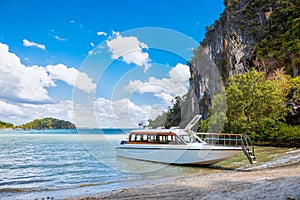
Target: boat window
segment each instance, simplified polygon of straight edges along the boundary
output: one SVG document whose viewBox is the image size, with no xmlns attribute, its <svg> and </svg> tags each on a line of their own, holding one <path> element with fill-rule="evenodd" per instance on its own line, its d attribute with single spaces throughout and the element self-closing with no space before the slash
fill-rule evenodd
<svg viewBox="0 0 300 200">
<path fill-rule="evenodd" d="M 185 143 L 178 137 L 179 136 L 167 134 L 165 135 L 147 134 L 131 134 L 129 140 L 130 142 L 147 143 L 152 143 L 169 144 L 181 144 Z M 189 142 L 190 142 L 190 138 L 182 138 L 184 141 Z M 190 135 L 185 135 L 188 136 Z"/>
<path fill-rule="evenodd" d="M 136 135 L 136 140 L 134 141 L 141 141 L 142 137 L 142 135 Z"/>
<path fill-rule="evenodd" d="M 168 143 L 167 142 L 167 137 L 169 136 L 165 135 L 159 135 L 158 138 L 158 142 L 164 144 Z"/>
<path fill-rule="evenodd" d="M 181 135 L 181 137 L 185 142 L 190 143 L 190 136 L 188 135 Z"/>
<path fill-rule="evenodd" d="M 179 144 L 183 144 L 184 143 L 179 137 L 178 139 L 178 135 L 176 138 L 176 142 L 174 143 Z"/>
<path fill-rule="evenodd" d="M 180 136 L 185 142 L 190 143 L 197 143 L 202 142 L 200 140 L 192 135 L 182 135 Z"/>
<path fill-rule="evenodd" d="M 158 142 L 162 144 L 173 144 L 171 143 L 175 144 L 176 143 L 175 138 L 175 136 L 173 135 L 159 135 L 158 138 Z"/>
<path fill-rule="evenodd" d="M 148 135 L 148 142 L 152 142 L 152 143 L 156 142 L 156 136 L 154 135 Z"/>
<path fill-rule="evenodd" d="M 130 141 L 135 141 L 135 134 L 132 134 L 130 138 Z"/>
<path fill-rule="evenodd" d="M 147 140 L 147 135 L 143 135 L 143 141 L 147 141 L 148 139 Z"/>
</svg>

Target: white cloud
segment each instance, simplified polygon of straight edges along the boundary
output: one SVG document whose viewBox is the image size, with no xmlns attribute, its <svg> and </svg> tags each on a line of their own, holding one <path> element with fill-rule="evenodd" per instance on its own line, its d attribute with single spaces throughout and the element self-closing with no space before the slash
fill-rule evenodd
<svg viewBox="0 0 300 200">
<path fill-rule="evenodd" d="M 50 29 L 49 31 L 49 35 L 50 35 L 56 39 L 56 40 L 61 41 L 67 41 L 67 39 L 59 36 L 55 34 L 55 30 L 54 29 Z"/>
<path fill-rule="evenodd" d="M 68 120 L 74 122 L 76 121 L 73 116 L 73 103 L 70 99 L 54 103 L 48 93 L 48 88 L 56 86 L 58 80 L 62 81 L 83 91 L 90 92 L 95 90 L 96 85 L 88 75 L 79 71 L 74 68 L 70 68 L 62 64 L 43 66 L 26 66 L 22 64 L 19 57 L 13 53 L 9 52 L 9 48 L 7 45 L 0 43 L 0 115 L 1 119 L 13 122 L 15 124 L 25 123 L 35 118 L 52 117 Z M 80 106 L 79 111 L 84 114 L 80 115 L 85 119 L 80 125 L 94 127 L 137 127 L 138 122 L 154 118 L 167 107 L 159 105 L 138 105 L 128 99 L 122 99 L 114 101 L 98 97 L 95 101 L 95 106 L 88 107 L 88 105 Z M 178 64 L 170 70 L 168 78 L 158 79 L 152 77 L 145 81 L 135 80 L 130 82 L 126 89 L 131 92 L 148 93 L 152 93 L 159 98 L 163 99 L 168 105 L 175 94 L 182 95 L 187 93 L 189 73 L 189 67 L 182 64 Z M 90 123 L 90 114 L 95 114 L 99 123 Z M 129 38 L 139 44 L 139 48 L 147 48 L 146 44 L 140 42 L 136 39 Z M 36 104 L 38 102 L 43 104 Z"/>
<path fill-rule="evenodd" d="M 78 71 L 77 69 L 73 68 L 69 68 L 66 66 L 62 64 L 57 64 L 59 65 L 49 65 L 45 68 L 49 74 L 50 78 L 53 80 L 61 80 L 72 86 L 73 86 L 83 91 L 90 92 L 94 91 L 96 87 L 96 84 L 92 82 L 92 79 L 86 74 Z"/>
<path fill-rule="evenodd" d="M 87 92 L 91 92 L 96 88 L 96 84 L 91 81 L 93 80 L 84 73 L 79 72 L 76 68 L 69 68 L 63 64 L 53 65 L 49 65 L 45 67 L 35 65 L 33 66 L 26 66 L 20 62 L 20 58 L 13 53 L 9 52 L 9 49 L 7 45 L 0 43 L 0 97 L 4 98 L 18 101 L 39 102 L 44 102 L 51 101 L 51 98 L 48 94 L 47 88 L 56 86 L 56 81 L 59 80 L 63 81 L 70 85 Z"/>
<path fill-rule="evenodd" d="M 102 31 L 98 32 L 97 33 L 98 36 L 104 35 L 102 36 L 107 36 L 107 33 Z"/>
<path fill-rule="evenodd" d="M 56 103 L 42 104 L 17 103 L 9 103 L 2 100 L 0 100 L 0 116 L 1 120 L 10 122 L 16 125 L 23 124 L 28 122 L 36 118 L 52 117 L 60 119 L 68 120 L 69 121 L 74 122 L 73 113 L 73 105 L 72 101 L 68 100 L 61 101 Z"/>
<path fill-rule="evenodd" d="M 115 36 L 120 35 L 120 32 L 112 30 L 112 35 Z"/>
<path fill-rule="evenodd" d="M 115 37 L 110 40 L 109 39 L 106 43 L 109 48 L 109 50 L 112 54 L 111 58 L 115 60 L 121 58 L 122 58 L 122 60 L 128 64 L 132 63 L 138 66 L 143 67 L 144 67 L 144 71 L 147 71 L 151 66 L 150 61 L 151 63 L 151 58 L 150 60 L 149 55 L 147 52 L 143 52 L 143 50 L 148 49 L 148 46 L 144 43 L 139 41 L 138 38 L 132 36 L 128 37 L 122 37 L 118 32 L 114 32 Z"/>
<path fill-rule="evenodd" d="M 14 102 L 13 104 L 0 100 L 0 118 L 1 120 L 10 122 L 16 125 L 26 123 L 36 118 L 52 117 L 67 120 L 77 124 L 78 127 L 89 127 L 93 128 L 106 127 L 110 127 L 129 128 L 138 127 L 138 123 L 141 121 L 146 121 L 149 119 L 154 119 L 157 115 L 161 114 L 164 109 L 161 105 L 138 105 L 127 99 L 121 99 L 116 101 L 112 101 L 104 98 L 98 98 L 94 100 L 95 106 L 93 107 L 86 105 L 79 107 L 78 105 L 73 111 L 73 101 L 69 100 L 65 100 L 55 103 L 41 104 L 19 103 Z M 93 121 L 90 117 L 95 115 L 97 121 Z M 75 112 L 77 116 L 73 116 Z"/>
<path fill-rule="evenodd" d="M 67 41 L 67 39 L 60 37 L 56 35 L 54 35 L 54 38 L 59 41 Z"/>
<path fill-rule="evenodd" d="M 189 71 L 189 66 L 179 63 L 175 66 L 175 67 L 171 69 L 168 74 L 170 76 L 167 78 L 158 79 L 154 77 L 150 77 L 148 80 L 143 82 L 139 80 L 131 80 L 127 86 L 124 88 L 128 91 L 132 93 L 136 91 L 142 94 L 145 93 L 152 93 L 157 97 L 161 99 L 168 105 L 170 105 L 171 100 L 176 96 L 182 96 L 187 93 L 189 85 L 190 72 Z"/>
<path fill-rule="evenodd" d="M 146 121 L 149 119 L 154 119 L 158 115 L 162 113 L 163 107 L 156 105 L 138 105 L 128 99 L 122 99 L 114 101 L 108 100 L 103 98 L 99 98 L 95 100 L 95 111 L 98 121 L 98 125 L 101 127 L 126 127 L 128 128 L 137 127 L 140 121 Z"/>
<path fill-rule="evenodd" d="M 1 115 L 11 116 L 12 114 L 12 116 L 16 115 L 18 116 L 23 115 L 25 114 L 19 106 L 8 103 L 4 101 L 0 100 L 0 111 Z"/>
<path fill-rule="evenodd" d="M 36 43 L 35 42 L 31 42 L 26 39 L 23 39 L 23 45 L 27 47 L 36 47 L 41 49 L 46 50 L 46 49 L 45 45 Z"/>
<path fill-rule="evenodd" d="M 95 44 L 92 42 L 90 42 L 90 45 L 93 47 L 95 47 Z"/>
<path fill-rule="evenodd" d="M 84 29 L 84 25 L 80 24 L 76 21 L 74 20 L 72 20 L 68 21 L 72 24 L 74 24 L 78 29 L 83 30 Z"/>
</svg>

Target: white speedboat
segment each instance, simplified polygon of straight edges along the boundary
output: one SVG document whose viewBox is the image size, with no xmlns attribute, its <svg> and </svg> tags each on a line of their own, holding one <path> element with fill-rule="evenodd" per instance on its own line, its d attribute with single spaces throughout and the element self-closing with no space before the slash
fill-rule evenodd
<svg viewBox="0 0 300 200">
<path fill-rule="evenodd" d="M 140 160 L 173 164 L 198 164 L 207 165 L 219 162 L 233 156 L 243 151 L 251 163 L 255 163 L 254 149 L 252 145 L 251 151 L 248 145 L 250 141 L 242 134 L 206 134 L 196 133 L 190 130 L 190 129 L 198 120 L 201 116 L 196 116 L 185 129 L 174 128 L 168 129 L 144 129 L 131 131 L 126 141 L 123 141 L 116 147 L 117 155 L 122 157 Z M 200 136 L 206 136 L 203 140 Z"/>
</svg>

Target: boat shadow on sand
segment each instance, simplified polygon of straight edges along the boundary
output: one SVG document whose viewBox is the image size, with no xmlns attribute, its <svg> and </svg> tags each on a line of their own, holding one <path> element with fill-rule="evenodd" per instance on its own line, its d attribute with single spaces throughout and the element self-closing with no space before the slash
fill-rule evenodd
<svg viewBox="0 0 300 200">
<path fill-rule="evenodd" d="M 169 164 L 172 166 L 177 166 L 181 167 L 184 166 L 192 168 L 203 168 L 215 170 L 228 171 L 245 172 L 249 172 L 254 170 L 247 169 L 243 169 L 231 167 L 227 167 L 216 165 L 209 165 L 201 164 L 203 165 L 195 164 L 184 165 L 176 164 Z"/>
</svg>

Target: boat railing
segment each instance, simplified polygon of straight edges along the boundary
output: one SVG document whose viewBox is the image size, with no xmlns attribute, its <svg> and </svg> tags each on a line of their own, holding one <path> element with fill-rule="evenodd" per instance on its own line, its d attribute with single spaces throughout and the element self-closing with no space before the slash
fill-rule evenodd
<svg viewBox="0 0 300 200">
<path fill-rule="evenodd" d="M 254 151 L 254 146 L 248 136 L 243 134 L 220 133 L 196 133 L 198 137 L 208 144 L 213 145 L 230 146 L 241 147 L 244 153 L 248 159 L 251 164 L 256 162 L 256 159 Z"/>
<path fill-rule="evenodd" d="M 221 133 L 196 133 L 198 137 L 200 137 L 202 140 L 208 144 L 214 145 L 231 146 L 242 146 L 243 144 L 243 139 L 244 135 L 243 134 L 239 134 Z"/>
</svg>

